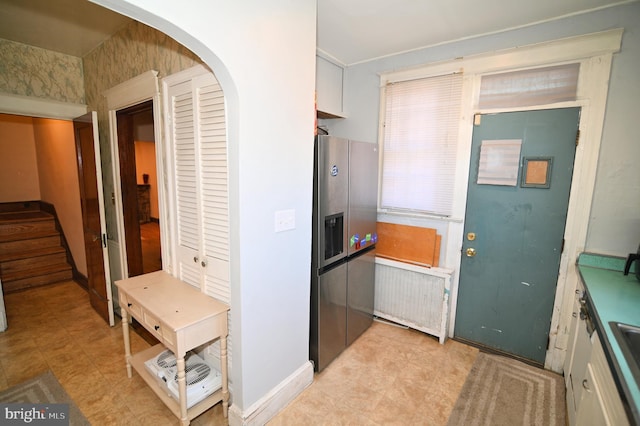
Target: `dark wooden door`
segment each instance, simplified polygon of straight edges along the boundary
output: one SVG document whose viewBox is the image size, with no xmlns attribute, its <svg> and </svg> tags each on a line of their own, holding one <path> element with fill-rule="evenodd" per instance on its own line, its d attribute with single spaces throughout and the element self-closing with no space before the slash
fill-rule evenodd
<svg viewBox="0 0 640 426">
<path fill-rule="evenodd" d="M 80 192 L 83 222 L 84 241 L 87 265 L 88 287 L 90 302 L 93 308 L 109 323 L 113 326 L 113 310 L 111 302 L 111 294 L 106 275 L 108 271 L 108 256 L 105 256 L 106 248 L 106 237 L 101 210 L 101 192 L 99 186 L 103 183 L 98 180 L 98 172 L 101 176 L 101 171 L 99 164 L 99 158 L 94 137 L 94 127 L 95 113 L 89 113 L 74 120 L 74 129 L 77 157 Z"/>
<path fill-rule="evenodd" d="M 141 104 L 117 111 L 117 129 L 121 184 L 123 213 L 127 259 L 128 277 L 144 274 L 138 203 L 138 191 L 135 150 L 134 123 L 134 115 L 152 109 L 152 102 L 149 101 Z"/>
</svg>

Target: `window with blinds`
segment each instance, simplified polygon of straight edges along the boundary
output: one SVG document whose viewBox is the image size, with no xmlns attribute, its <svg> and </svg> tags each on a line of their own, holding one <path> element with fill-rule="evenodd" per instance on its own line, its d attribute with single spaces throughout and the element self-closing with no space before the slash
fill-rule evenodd
<svg viewBox="0 0 640 426">
<path fill-rule="evenodd" d="M 452 212 L 458 133 L 460 121 L 462 94 L 462 74 L 450 74 L 440 76 L 390 83 L 385 87 L 385 108 L 380 208 L 390 211 L 401 211 L 450 216 Z"/>
</svg>

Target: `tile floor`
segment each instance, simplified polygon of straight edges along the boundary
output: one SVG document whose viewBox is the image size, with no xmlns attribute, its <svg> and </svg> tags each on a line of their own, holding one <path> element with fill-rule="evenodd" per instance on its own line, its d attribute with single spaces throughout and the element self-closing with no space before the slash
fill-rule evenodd
<svg viewBox="0 0 640 426">
<path fill-rule="evenodd" d="M 111 425 L 175 425 L 179 422 L 135 373 L 132 379 L 127 379 L 123 353 L 122 331 L 120 325 L 110 328 L 90 307 L 86 292 L 74 282 L 66 282 L 47 287 L 4 296 L 9 326 L 8 330 L 0 335 L 0 391 L 51 369 L 62 385 L 94 426 Z M 270 425 L 392 425 L 444 425 L 475 358 L 477 349 L 450 340 L 444 345 L 439 345 L 436 339 L 415 331 L 375 322 L 371 328 L 316 378 L 309 387 L 271 421 Z M 195 425 L 209 424 L 214 425 L 225 424 L 220 403 L 191 422 Z M 136 352 L 150 345 L 135 333 L 131 333 L 132 351 Z"/>
</svg>

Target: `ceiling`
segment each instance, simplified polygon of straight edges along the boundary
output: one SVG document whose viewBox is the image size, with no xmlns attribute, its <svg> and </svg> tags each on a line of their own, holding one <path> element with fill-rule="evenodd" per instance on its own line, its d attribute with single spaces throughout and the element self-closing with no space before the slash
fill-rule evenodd
<svg viewBox="0 0 640 426">
<path fill-rule="evenodd" d="M 402 52 L 525 26 L 587 11 L 638 0 L 483 0 L 318 0 L 318 34 L 317 47 L 324 54 L 345 65 L 349 65 Z M 84 0 L 0 0 L 0 38 L 18 42 L 79 57 L 84 56 L 129 22 L 128 18 Z"/>
</svg>

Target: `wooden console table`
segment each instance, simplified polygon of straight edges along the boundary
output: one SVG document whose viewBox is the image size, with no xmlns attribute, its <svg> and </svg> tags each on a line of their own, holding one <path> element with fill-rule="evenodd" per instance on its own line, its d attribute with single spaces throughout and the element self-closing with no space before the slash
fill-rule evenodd
<svg viewBox="0 0 640 426">
<path fill-rule="evenodd" d="M 163 271 L 158 271 L 131 278 L 117 281 L 121 311 L 126 363 L 128 377 L 132 378 L 132 366 L 145 381 L 180 420 L 182 425 L 188 425 L 191 420 L 222 400 L 224 417 L 228 416 L 228 399 L 227 338 L 228 332 L 227 315 L 229 306 L 204 294 L 194 287 L 179 280 Z M 185 371 L 185 354 L 190 350 L 220 337 L 220 355 L 222 387 L 204 400 L 187 409 Z M 179 397 L 179 402 L 169 396 L 166 389 L 161 387 L 156 380 L 145 368 L 144 362 L 158 355 L 166 347 L 173 352 L 177 360 Z M 131 353 L 129 330 L 129 315 L 134 318 L 162 343 L 133 355 Z"/>
</svg>

